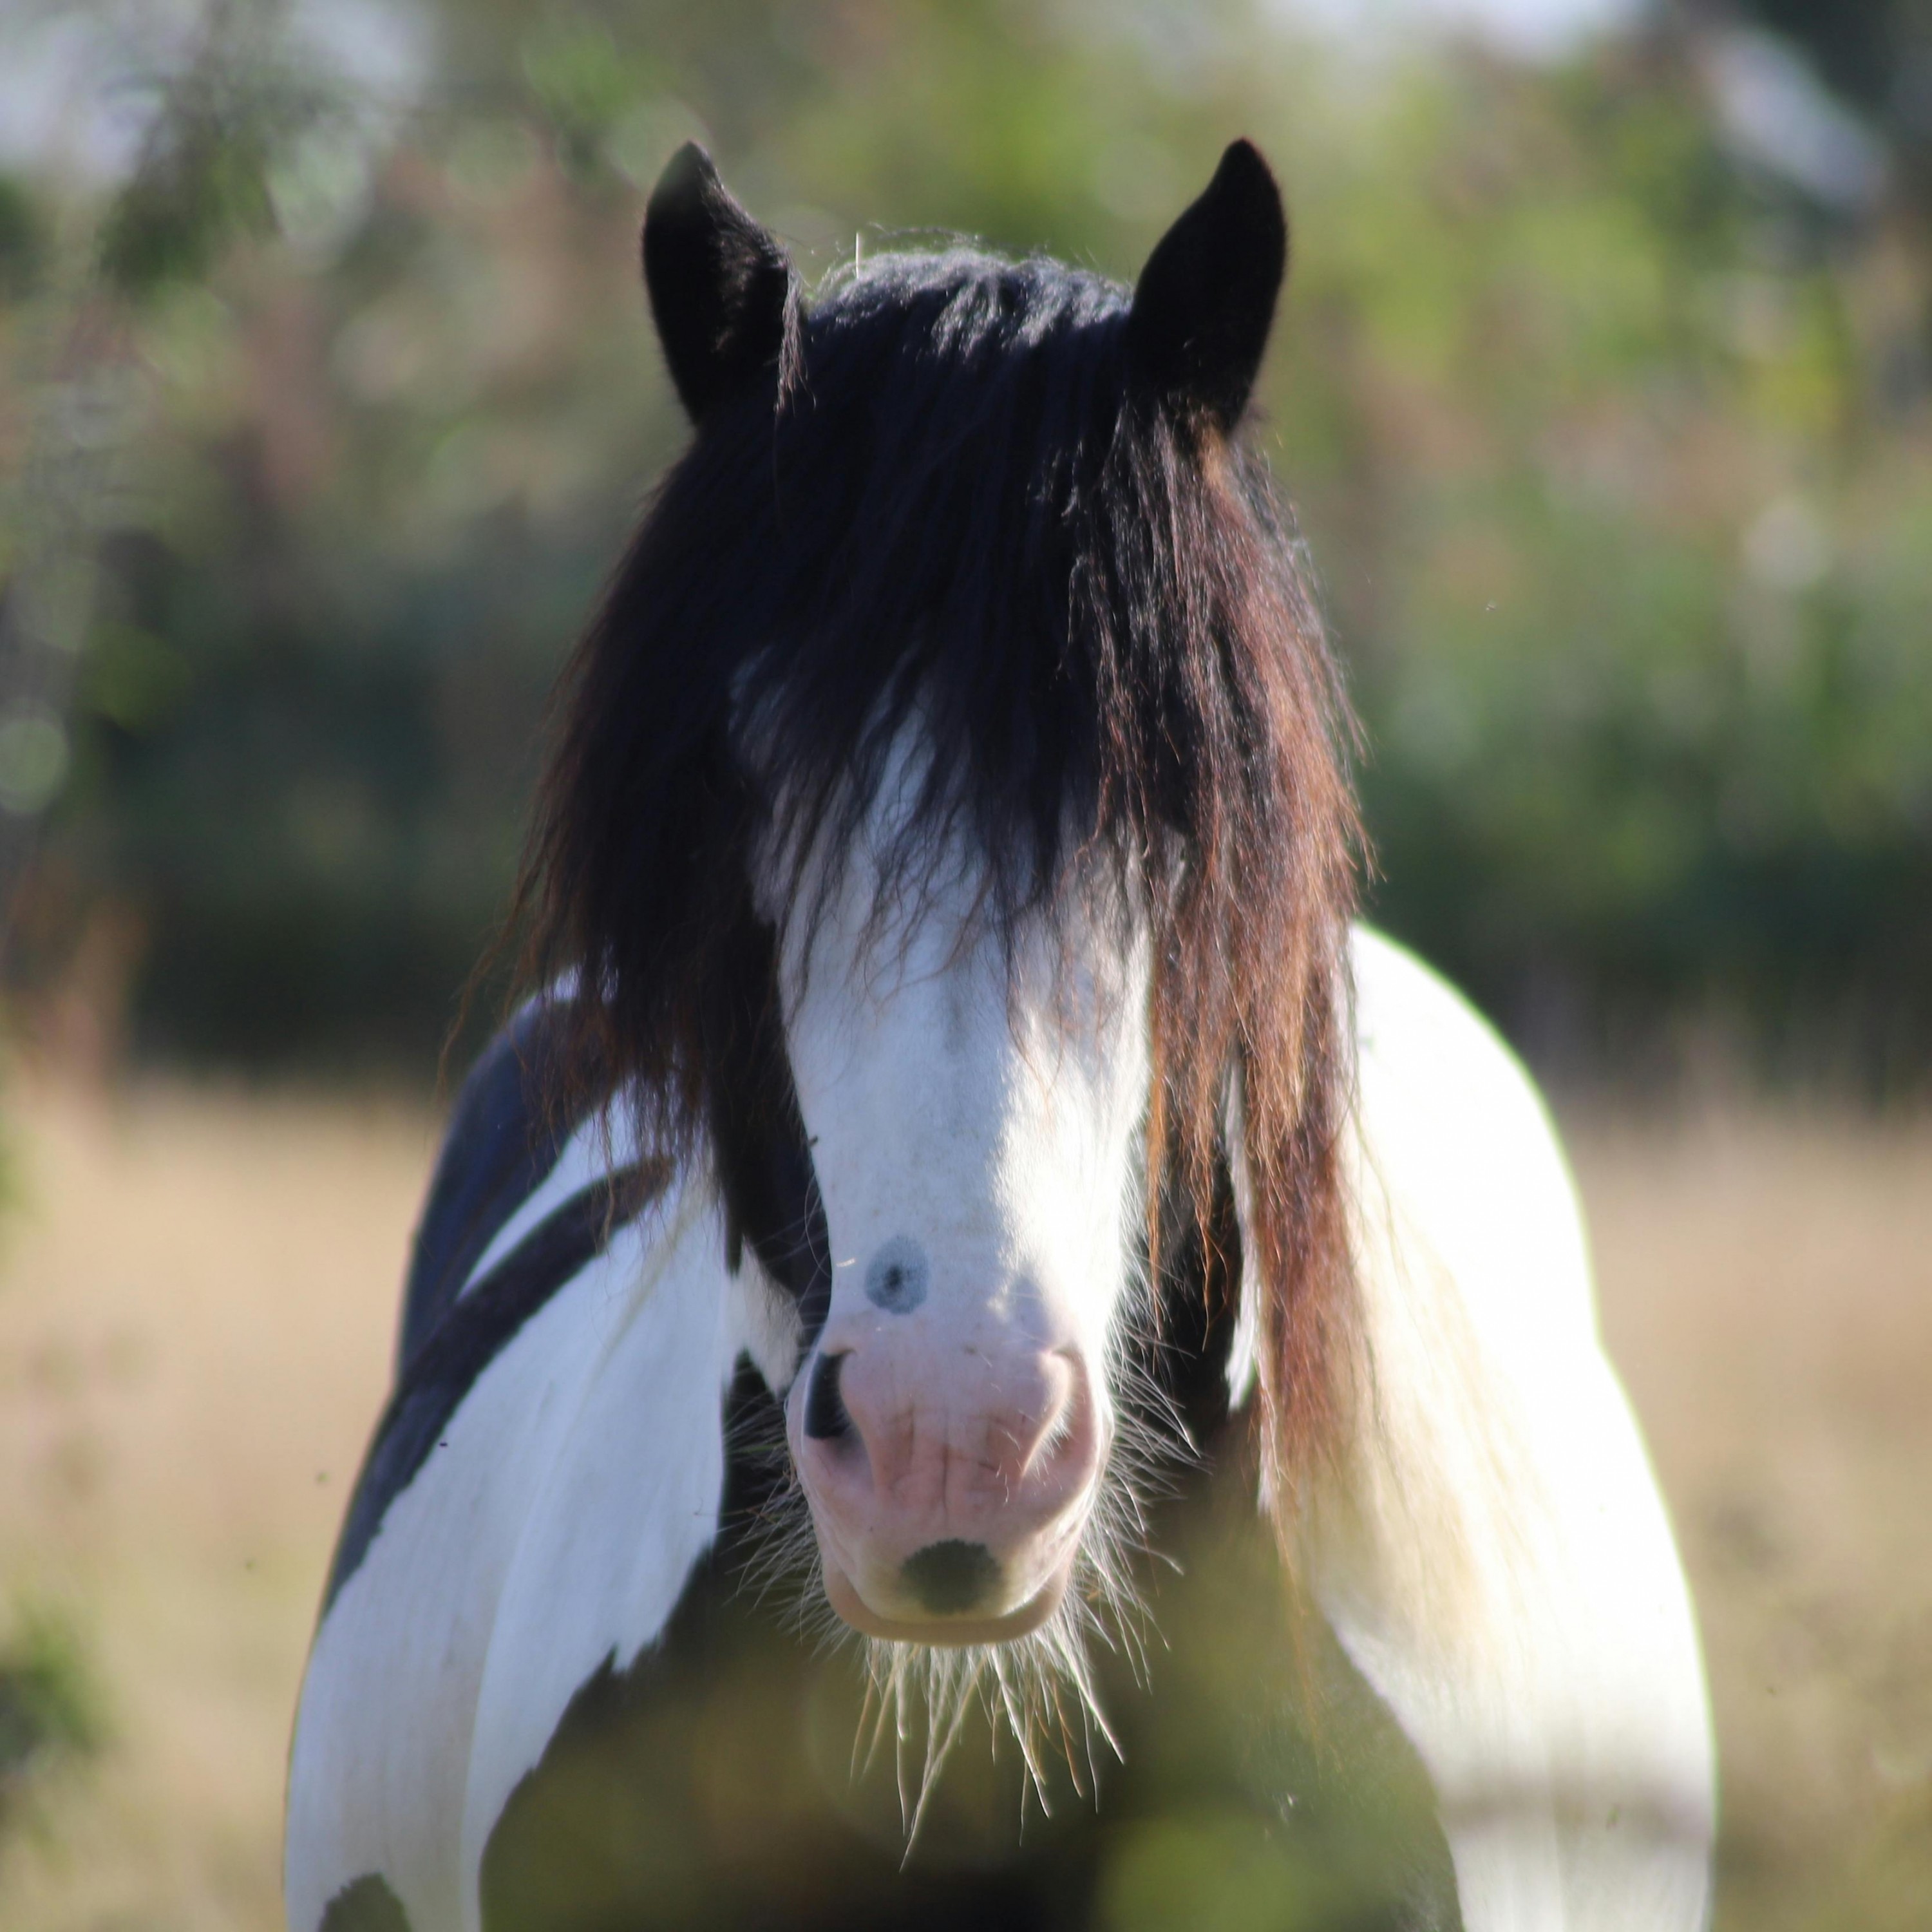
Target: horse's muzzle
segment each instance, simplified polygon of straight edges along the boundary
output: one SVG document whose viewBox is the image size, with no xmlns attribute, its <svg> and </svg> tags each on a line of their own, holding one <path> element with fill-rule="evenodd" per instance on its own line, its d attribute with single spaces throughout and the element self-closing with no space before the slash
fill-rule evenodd
<svg viewBox="0 0 1932 1932">
<path fill-rule="evenodd" d="M 944 1646 L 998 1642 L 1027 1634 L 1049 1617 L 1064 1597 L 1098 1483 L 1108 1433 L 1090 1374 L 1080 1352 L 920 1336 L 828 1336 L 788 1406 L 792 1453 L 814 1516 L 829 1601 L 844 1621 L 873 1636 Z"/>
</svg>

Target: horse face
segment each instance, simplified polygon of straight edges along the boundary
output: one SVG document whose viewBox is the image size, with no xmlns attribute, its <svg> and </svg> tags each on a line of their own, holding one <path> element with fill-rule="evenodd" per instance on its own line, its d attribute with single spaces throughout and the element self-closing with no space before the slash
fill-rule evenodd
<svg viewBox="0 0 1932 1932">
<path fill-rule="evenodd" d="M 1120 924 L 1094 910 L 1005 936 L 975 918 L 969 868 L 884 916 L 877 868 L 855 852 L 818 920 L 785 952 L 786 1030 L 793 1073 L 826 1217 L 833 1279 L 828 1316 L 785 1403 L 790 1448 L 812 1513 L 829 1600 L 845 1622 L 873 1636 L 943 1645 L 996 1642 L 1024 1634 L 1053 1612 L 1066 1591 L 1114 1432 L 1108 1345 L 1132 1268 L 1137 1131 L 1147 1102 L 1148 970 L 1144 947 L 1121 944 Z"/>
</svg>

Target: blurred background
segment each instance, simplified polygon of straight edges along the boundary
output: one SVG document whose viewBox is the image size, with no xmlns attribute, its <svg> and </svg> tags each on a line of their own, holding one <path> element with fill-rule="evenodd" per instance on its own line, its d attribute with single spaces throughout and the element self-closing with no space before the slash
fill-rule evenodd
<svg viewBox="0 0 1932 1932">
<path fill-rule="evenodd" d="M 1376 920 L 1458 980 L 1552 1086 L 1596 1233 L 1609 1336 L 1646 1422 L 1702 1605 L 1726 1769 L 1721 1928 L 1932 1925 L 1932 0 L 10 0 L 0 20 L 0 964 L 9 1058 L 0 1094 L 0 1928 L 274 1925 L 280 1775 L 297 1674 L 334 1523 L 382 1391 L 401 1253 L 435 1133 L 436 1058 L 514 866 L 546 692 L 649 485 L 684 433 L 644 313 L 635 250 L 644 194 L 672 148 L 697 136 L 806 272 L 954 230 L 1128 278 L 1237 132 L 1262 144 L 1288 191 L 1295 254 L 1256 433 L 1298 510 L 1358 709 Z"/>
</svg>

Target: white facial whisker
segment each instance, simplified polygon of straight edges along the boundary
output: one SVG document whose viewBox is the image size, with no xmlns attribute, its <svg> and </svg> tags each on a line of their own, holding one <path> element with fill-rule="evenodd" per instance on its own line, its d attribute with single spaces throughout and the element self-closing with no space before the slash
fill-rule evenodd
<svg viewBox="0 0 1932 1932">
<path fill-rule="evenodd" d="M 1073 1790 L 1086 1803 L 1098 1801 L 1100 1751 L 1124 1755 L 1100 1702 L 1091 1659 L 1094 1643 L 1122 1657 L 1137 1684 L 1148 1682 L 1150 1616 L 1133 1580 L 1136 1563 L 1149 1556 L 1145 1505 L 1170 1488 L 1196 1453 L 1172 1404 L 1133 1346 L 1119 1347 L 1116 1376 L 1127 1394 L 1076 1559 L 1074 1580 L 1058 1610 L 1035 1632 L 1002 1643 L 945 1647 L 860 1636 L 835 1615 L 825 1595 L 820 1555 L 803 1490 L 794 1477 L 745 1526 L 748 1546 L 739 1574 L 754 1601 L 790 1599 L 786 1620 L 830 1653 L 859 1646 L 863 1686 L 848 1768 L 854 1784 L 872 1774 L 890 1730 L 902 1825 L 908 1858 L 929 1811 L 935 1788 L 976 1702 L 992 1722 L 994 1749 L 1003 1726 L 1018 1750 L 1023 1770 L 1022 1789 L 1052 1814 L 1054 1758 L 1064 1763 Z M 1145 1289 L 1136 1282 L 1126 1325 L 1144 1337 Z"/>
</svg>

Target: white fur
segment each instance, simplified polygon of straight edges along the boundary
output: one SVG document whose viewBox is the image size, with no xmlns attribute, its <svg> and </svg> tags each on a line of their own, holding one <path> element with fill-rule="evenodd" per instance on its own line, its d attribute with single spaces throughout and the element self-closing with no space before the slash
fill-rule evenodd
<svg viewBox="0 0 1932 1932">
<path fill-rule="evenodd" d="M 794 956 L 788 1033 L 792 1064 L 833 1248 L 832 1319 L 892 1330 L 896 1321 L 864 1304 L 860 1284 L 867 1258 L 897 1234 L 916 1236 L 933 1263 L 928 1303 L 908 1320 L 930 1329 L 993 1327 L 1102 1351 L 1128 1277 L 1128 1216 L 1138 1210 L 1132 1172 L 1136 1130 L 1147 1091 L 1147 962 L 1139 950 L 1120 962 L 1078 911 L 1070 915 L 1067 969 L 1056 975 L 1056 943 L 1034 928 L 1019 937 L 1011 1004 L 1000 938 L 989 931 L 959 944 L 974 891 L 970 877 L 946 878 L 910 922 L 866 929 L 874 883 L 870 866 L 854 857 L 842 891 L 817 933 L 808 974 Z"/>
<path fill-rule="evenodd" d="M 1390 943 L 1363 932 L 1354 942 L 1360 1081 L 1352 1160 L 1369 1366 L 1351 1493 L 1329 1501 L 1308 1540 L 1309 1580 L 1343 1642 L 1421 1750 L 1441 1795 L 1470 1932 L 1696 1932 L 1707 1911 L 1714 1768 L 1695 1622 L 1660 1498 L 1624 1397 L 1598 1340 L 1581 1218 L 1550 1124 L 1528 1078 L 1495 1036 L 1439 979 Z"/>
<path fill-rule="evenodd" d="M 1306 1539 L 1307 1578 L 1346 1646 L 1417 1744 L 1442 1796 L 1468 1932 L 1696 1932 L 1706 1907 L 1713 1771 L 1702 1678 L 1688 1598 L 1657 1489 L 1597 1329 L 1574 1196 L 1542 1107 L 1514 1060 L 1462 1003 L 1406 954 L 1364 933 L 1354 944 L 1361 1070 L 1351 1154 L 1366 1343 L 1358 1438 L 1344 1487 L 1323 1502 Z M 706 1186 L 682 1182 L 549 1303 L 478 1379 L 428 1462 L 400 1496 L 317 1634 L 292 1754 L 287 1870 L 290 1924 L 312 1932 L 333 1893 L 368 1871 L 386 1876 L 420 1932 L 473 1932 L 482 1851 L 506 1800 L 541 1755 L 573 1691 L 608 1654 L 625 1665 L 655 1637 L 717 1526 L 724 1384 L 742 1347 L 782 1387 L 795 1332 L 752 1267 L 728 1276 L 718 1214 Z M 890 1322 L 853 1300 L 867 1256 L 892 1235 L 915 1233 L 930 1256 L 934 1334 L 1066 1338 L 1104 1363 L 1107 1326 L 1125 1305 L 1135 1123 L 1147 1094 L 1145 962 L 1108 962 L 1096 930 L 1072 950 L 1092 968 L 1046 994 L 1046 956 L 1023 957 L 1011 1014 L 995 953 L 957 940 L 960 904 L 942 894 L 902 951 L 856 918 L 869 880 L 855 865 L 853 896 L 830 910 L 810 975 L 793 983 L 788 1040 L 834 1243 L 834 1318 Z M 597 1171 L 603 1129 L 580 1133 L 542 1198 L 550 1204 Z"/>
<path fill-rule="evenodd" d="M 619 1157 L 617 1147 L 629 1147 L 628 1135 L 607 1114 L 593 1114 L 570 1133 L 551 1169 L 490 1238 L 466 1278 L 458 1295 L 468 1293 L 553 1211 L 609 1171 Z M 614 1131 L 621 1137 L 617 1143 L 612 1141 Z"/>
<path fill-rule="evenodd" d="M 1006 933 L 986 910 L 984 867 L 968 836 L 918 826 L 928 768 L 922 730 L 902 732 L 865 813 L 828 875 L 825 847 L 811 853 L 781 960 L 789 1056 L 830 1240 L 832 1288 L 819 1357 L 843 1357 L 842 1384 L 856 1431 L 839 1449 L 808 1441 L 802 1427 L 810 1377 L 800 1377 L 787 1406 L 791 1450 L 824 1555 L 828 1589 L 841 1578 L 884 1628 L 906 1628 L 902 1562 L 925 1544 L 957 1538 L 992 1548 L 1000 1562 L 999 1615 L 1046 1603 L 1070 1570 L 1116 1426 L 1108 1356 L 1132 1271 L 1137 1131 L 1148 1092 L 1148 955 L 1105 884 L 1067 892 L 1052 926 L 1034 919 Z M 923 1299 L 908 1311 L 881 1309 L 866 1293 L 869 1265 L 904 1249 L 926 1264 Z M 758 869 L 773 916 L 793 898 L 785 874 L 796 850 L 782 842 Z M 922 849 L 904 866 L 909 827 Z"/>
<path fill-rule="evenodd" d="M 574 1690 L 613 1652 L 621 1669 L 659 1634 L 695 1562 L 714 1539 L 723 1480 L 722 1400 L 730 1364 L 748 1337 L 742 1292 L 724 1273 L 719 1220 L 706 1189 L 686 1186 L 653 1208 L 545 1305 L 483 1373 L 451 1420 L 441 1448 L 393 1502 L 365 1557 L 323 1619 L 311 1657 L 292 1756 L 286 1882 L 290 1926 L 310 1932 L 338 1890 L 367 1872 L 381 1873 L 403 1902 L 414 1932 L 458 1932 L 478 1924 L 478 1874 L 488 1829 L 520 1778 L 538 1762 Z"/>
</svg>

